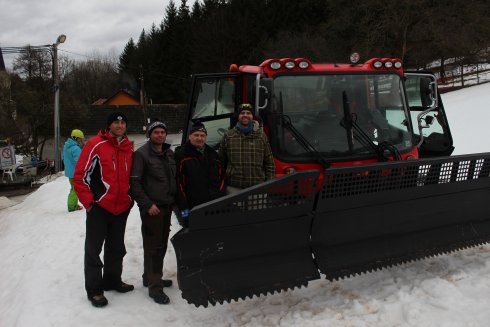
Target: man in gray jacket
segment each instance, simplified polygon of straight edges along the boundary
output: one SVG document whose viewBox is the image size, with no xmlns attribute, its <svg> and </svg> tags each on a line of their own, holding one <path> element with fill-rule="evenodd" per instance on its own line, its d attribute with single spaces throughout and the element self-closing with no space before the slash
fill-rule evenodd
<svg viewBox="0 0 490 327">
<path fill-rule="evenodd" d="M 167 132 L 166 125 L 160 121 L 155 121 L 148 126 L 149 141 L 144 145 L 134 152 L 133 163 L 130 180 L 131 192 L 139 207 L 142 221 L 141 231 L 143 240 L 144 260 L 143 285 L 149 287 L 149 295 L 156 302 L 162 304 L 169 304 L 169 298 L 163 291 L 163 287 L 168 287 L 172 285 L 172 280 L 162 279 L 163 273 L 163 262 L 166 251 L 169 236 L 171 215 L 177 190 L 176 181 L 176 166 L 174 158 L 174 153 L 170 148 L 170 144 L 165 143 Z"/>
</svg>

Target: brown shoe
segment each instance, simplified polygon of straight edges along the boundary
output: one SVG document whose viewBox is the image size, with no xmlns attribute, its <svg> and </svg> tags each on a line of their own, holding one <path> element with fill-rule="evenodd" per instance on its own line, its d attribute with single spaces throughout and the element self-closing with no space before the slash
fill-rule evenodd
<svg viewBox="0 0 490 327">
<path fill-rule="evenodd" d="M 125 293 L 134 290 L 134 286 L 129 284 L 123 283 L 125 282 L 120 281 L 120 282 L 114 285 L 105 286 L 104 289 L 105 291 L 109 291 L 114 290 L 117 292 L 121 293 Z"/>
<path fill-rule="evenodd" d="M 95 295 L 88 295 L 88 298 L 94 307 L 103 307 L 107 305 L 108 304 L 108 300 L 106 298 L 103 294 L 99 294 Z"/>
</svg>

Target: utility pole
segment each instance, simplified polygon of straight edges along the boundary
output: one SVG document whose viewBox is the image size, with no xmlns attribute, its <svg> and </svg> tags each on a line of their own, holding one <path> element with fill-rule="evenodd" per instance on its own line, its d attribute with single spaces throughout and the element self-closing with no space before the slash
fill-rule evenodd
<svg viewBox="0 0 490 327">
<path fill-rule="evenodd" d="M 60 132 L 59 97 L 59 80 L 58 63 L 57 48 L 59 44 L 64 43 L 66 39 L 66 35 L 62 34 L 58 36 L 55 44 L 52 45 L 53 49 L 53 68 L 54 90 L 55 94 L 54 99 L 54 141 L 55 163 L 55 172 L 59 172 L 61 168 L 60 143 Z"/>
<path fill-rule="evenodd" d="M 143 131 L 146 131 L 146 126 L 149 122 L 147 116 L 146 95 L 145 97 L 144 81 L 143 68 L 141 64 L 139 65 L 140 73 L 140 105 L 142 105 L 143 116 L 144 120 Z"/>
</svg>

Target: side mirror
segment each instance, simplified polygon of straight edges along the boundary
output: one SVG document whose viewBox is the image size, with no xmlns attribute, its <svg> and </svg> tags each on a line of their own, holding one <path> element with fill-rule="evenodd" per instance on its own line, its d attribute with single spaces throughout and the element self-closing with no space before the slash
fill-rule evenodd
<svg viewBox="0 0 490 327">
<path fill-rule="evenodd" d="M 420 97 L 423 107 L 433 109 L 438 106 L 437 95 L 437 84 L 433 76 L 429 75 L 430 76 L 420 76 Z"/>
</svg>

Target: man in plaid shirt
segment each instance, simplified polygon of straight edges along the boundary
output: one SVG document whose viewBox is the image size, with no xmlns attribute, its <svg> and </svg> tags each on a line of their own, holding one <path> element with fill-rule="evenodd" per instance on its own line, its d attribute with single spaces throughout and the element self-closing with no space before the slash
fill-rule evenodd
<svg viewBox="0 0 490 327">
<path fill-rule="evenodd" d="M 219 154 L 222 164 L 225 170 L 225 174 L 228 193 L 232 193 L 241 189 L 256 185 L 273 178 L 275 175 L 275 166 L 270 146 L 266 136 L 260 128 L 254 128 L 254 124 L 252 106 L 244 102 L 239 108 L 238 121 L 235 127 L 226 132 L 220 145 Z"/>
</svg>

